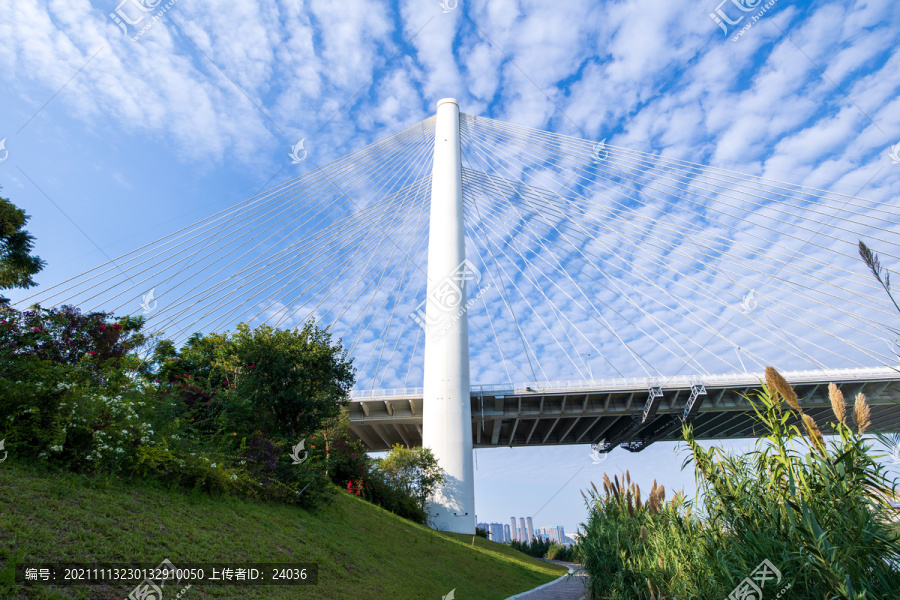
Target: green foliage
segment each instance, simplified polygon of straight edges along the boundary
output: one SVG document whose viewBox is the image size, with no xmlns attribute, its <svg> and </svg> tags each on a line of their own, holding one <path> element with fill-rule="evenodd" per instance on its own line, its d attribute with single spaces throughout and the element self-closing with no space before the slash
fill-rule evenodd
<svg viewBox="0 0 900 600">
<path fill-rule="evenodd" d="M 489 531 L 488 529 L 476 527 L 475 535 L 479 537 L 481 537 L 485 539 L 489 539 Z"/>
<path fill-rule="evenodd" d="M 700 534 L 699 521 L 691 515 L 691 507 L 680 494 L 666 503 L 664 487 L 654 483 L 647 498 L 642 498 L 640 487 L 631 480 L 627 470 L 621 482 L 616 475 L 611 481 L 604 473 L 603 494 L 595 487 L 587 493 L 589 516 L 575 554 L 583 563 L 591 578 L 594 597 L 628 598 L 661 597 L 712 598 L 720 591 L 711 581 L 711 571 Z"/>
<path fill-rule="evenodd" d="M 409 496 L 415 498 L 419 507 L 424 511 L 427 500 L 441 484 L 446 481 L 446 476 L 430 449 L 421 447 L 411 448 L 397 444 L 392 448 L 387 457 L 376 462 L 377 469 L 381 471 L 385 480 L 394 487 L 404 491 Z"/>
<path fill-rule="evenodd" d="M 295 332 L 240 325 L 236 334 L 193 334 L 179 350 L 170 340 L 150 340 L 142 332 L 142 318 L 116 318 L 106 313 L 83 313 L 71 307 L 47 310 L 36 307 L 22 313 L 4 304 L 0 309 L 0 421 L 8 449 L 18 459 L 40 460 L 81 473 L 149 478 L 196 490 L 295 503 L 310 509 L 327 500 L 333 489 L 329 480 L 352 493 L 416 522 L 425 523 L 424 501 L 444 479 L 430 450 L 395 448 L 384 461 L 371 461 L 361 441 L 352 441 L 345 407 L 354 378 L 352 366 L 341 346 L 311 322 Z"/>
<path fill-rule="evenodd" d="M 685 464 L 693 463 L 698 480 L 703 518 L 691 513 L 691 504 L 679 496 L 667 504 L 657 491 L 642 505 L 637 484 L 605 480 L 602 496 L 594 487 L 588 498 L 589 517 L 579 549 L 594 589 L 593 597 L 720 598 L 725 597 L 764 560 L 768 560 L 784 575 L 780 586 L 790 585 L 791 597 L 852 599 L 892 597 L 900 581 L 896 557 L 900 552 L 900 533 L 892 524 L 893 513 L 886 501 L 897 489 L 871 452 L 871 445 L 862 434 L 866 429 L 868 411 L 863 397 L 855 400 L 856 432 L 847 423 L 846 407 L 837 387 L 829 389 L 836 420 L 829 424 L 833 438 L 827 443 L 814 420 L 802 412 L 790 387 L 773 368 L 767 371 L 767 384 L 752 402 L 757 420 L 764 432 L 755 451 L 743 456 L 727 454 L 719 448 L 704 449 L 697 444 L 689 425 L 683 431 L 691 453 Z"/>
<path fill-rule="evenodd" d="M 349 493 L 358 495 L 367 500 L 397 515 L 423 525 L 427 523 L 427 515 L 425 511 L 420 505 L 417 499 L 402 488 L 397 487 L 385 475 L 382 471 L 372 464 L 365 479 L 349 481 L 346 489 Z"/>
<path fill-rule="evenodd" d="M 31 277 L 43 269 L 46 263 L 36 256 L 31 255 L 34 245 L 34 237 L 23 229 L 30 218 L 23 210 L 18 208 L 7 199 L 0 197 L 0 289 L 11 288 L 29 288 L 36 285 Z"/>
<path fill-rule="evenodd" d="M 354 372 L 346 353 L 339 344 L 333 345 L 329 333 L 308 321 L 300 331 L 288 330 L 276 330 L 267 326 L 251 330 L 244 324 L 239 326 L 233 340 L 236 369 L 233 376 L 237 395 L 257 409 L 260 429 L 292 439 L 310 434 L 326 420 L 337 416 L 348 400 L 348 393 L 354 381 Z"/>
<path fill-rule="evenodd" d="M 576 548 L 564 546 L 554 542 L 552 542 L 549 547 L 544 557 L 551 560 L 557 560 L 567 562 L 573 562 L 579 559 Z"/>
<path fill-rule="evenodd" d="M 549 540 L 545 540 L 541 538 L 536 538 L 529 542 L 523 542 L 516 540 L 511 540 L 509 544 L 513 548 L 530 556 L 541 558 L 545 556 L 550 549 L 551 543 Z"/>
<path fill-rule="evenodd" d="M 288 439 L 286 433 L 329 426 L 326 418 L 338 414 L 352 382 L 352 370 L 339 348 L 322 348 L 330 339 L 310 324 L 301 332 L 250 331 L 246 326 L 233 338 L 226 334 L 194 335 L 180 351 L 164 339 L 155 345 L 146 362 L 137 355 L 150 341 L 142 332 L 143 320 L 131 318 L 115 319 L 109 313 L 83 313 L 71 307 L 48 310 L 37 307 L 21 312 L 6 306 L 0 308 L 0 424 L 9 450 L 16 459 L 39 460 L 77 472 L 107 476 L 114 474 L 158 479 L 172 485 L 263 499 L 272 499 L 314 507 L 329 497 L 326 455 L 295 461 L 292 449 L 301 438 Z M 243 366 L 241 359 L 254 358 L 264 365 L 292 360 L 297 366 L 284 382 L 287 392 L 274 400 L 242 396 L 232 381 Z M 266 409 L 291 399 L 292 408 L 308 414 L 288 417 Z M 312 369 L 326 371 L 328 357 L 339 359 L 330 382 Z M 266 374 L 244 378 L 265 381 Z"/>
</svg>

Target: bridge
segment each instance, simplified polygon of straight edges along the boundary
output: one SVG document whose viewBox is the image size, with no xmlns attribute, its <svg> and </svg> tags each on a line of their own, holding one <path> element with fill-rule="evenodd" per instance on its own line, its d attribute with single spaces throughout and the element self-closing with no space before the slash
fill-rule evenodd
<svg viewBox="0 0 900 600">
<path fill-rule="evenodd" d="M 619 448 L 636 453 L 656 441 L 677 439 L 681 423 L 690 422 L 701 440 L 755 436 L 748 399 L 768 364 L 786 373 L 814 419 L 831 420 L 825 392 L 828 382 L 839 383 L 848 397 L 862 391 L 872 405 L 872 431 L 900 430 L 900 381 L 898 377 L 900 309 L 888 284 L 888 266 L 900 263 L 900 207 L 851 194 L 842 183 L 823 189 L 772 177 L 764 164 L 750 174 L 652 153 L 652 139 L 633 149 L 463 113 L 454 99 L 443 99 L 431 117 L 324 164 L 301 163 L 299 176 L 72 278 L 14 302 L 17 306 L 71 304 L 85 309 L 144 315 L 148 329 L 181 344 L 194 332 L 220 332 L 243 322 L 291 329 L 312 319 L 323 325 L 354 361 L 358 377 L 349 407 L 351 432 L 375 452 L 398 444 L 429 446 L 450 478 L 431 503 L 436 528 L 474 533 L 473 447 L 593 444 L 603 453 Z M 860 240 L 874 248 L 885 266 L 859 259 Z"/>
<path fill-rule="evenodd" d="M 661 384 L 641 378 L 472 386 L 470 402 L 474 448 L 588 444 L 596 445 L 606 453 L 616 447 L 637 453 L 654 442 L 681 439 L 681 422 L 691 422 L 697 439 L 708 440 L 757 437 L 750 400 L 765 379 L 762 372 L 731 375 L 713 375 L 702 379 L 684 376 L 672 378 Z M 849 399 L 863 392 L 871 408 L 872 430 L 900 431 L 900 368 L 894 368 L 795 371 L 782 373 L 797 392 L 803 409 L 821 424 L 834 420 L 827 389 L 829 383 L 836 383 Z M 351 432 L 374 452 L 388 450 L 395 444 L 418 446 L 422 444 L 423 388 L 354 391 L 348 408 Z"/>
</svg>

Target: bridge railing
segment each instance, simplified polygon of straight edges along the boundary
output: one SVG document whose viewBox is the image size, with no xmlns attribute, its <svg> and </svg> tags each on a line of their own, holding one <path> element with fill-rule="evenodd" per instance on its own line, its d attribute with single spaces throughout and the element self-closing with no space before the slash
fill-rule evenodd
<svg viewBox="0 0 900 600">
<path fill-rule="evenodd" d="M 667 388 L 689 388 L 695 383 L 700 382 L 707 386 L 731 386 L 754 385 L 765 378 L 764 373 L 718 374 L 698 376 L 694 375 L 686 375 L 660 379 L 644 377 L 599 379 L 591 380 L 566 380 L 480 385 L 471 386 L 471 394 L 476 397 L 486 393 L 494 395 L 498 392 L 505 392 L 511 395 L 530 393 L 540 394 L 552 390 L 576 391 L 581 390 L 623 390 L 646 389 L 652 385 Z M 853 368 L 818 370 L 790 371 L 781 373 L 789 382 L 796 383 L 882 379 L 891 380 L 900 380 L 900 365 L 896 367 Z M 364 390 L 351 390 L 350 397 L 354 400 L 379 400 L 387 398 L 422 397 L 424 391 L 422 387 Z"/>
</svg>

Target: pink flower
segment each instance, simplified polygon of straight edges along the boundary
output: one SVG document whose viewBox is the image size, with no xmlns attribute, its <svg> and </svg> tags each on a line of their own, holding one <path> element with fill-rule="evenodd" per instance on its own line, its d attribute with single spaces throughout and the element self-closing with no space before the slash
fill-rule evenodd
<svg viewBox="0 0 900 600">
<path fill-rule="evenodd" d="M 36 333 L 41 331 L 42 330 L 38 327 L 33 327 L 31 330 L 31 331 Z"/>
<path fill-rule="evenodd" d="M 118 323 L 117 323 L 113 325 L 113 328 L 118 331 L 122 329 L 122 325 Z"/>
<path fill-rule="evenodd" d="M 87 353 L 92 356 L 96 355 L 96 352 L 94 351 L 88 351 Z"/>
<path fill-rule="evenodd" d="M 107 328 L 103 325 L 102 325 L 99 327 L 100 331 L 105 331 L 106 329 Z"/>
</svg>

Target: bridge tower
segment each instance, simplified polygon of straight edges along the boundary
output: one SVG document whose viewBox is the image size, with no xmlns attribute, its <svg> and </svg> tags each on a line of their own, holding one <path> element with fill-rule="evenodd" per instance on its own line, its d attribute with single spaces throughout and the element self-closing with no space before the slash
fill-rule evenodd
<svg viewBox="0 0 900 600">
<path fill-rule="evenodd" d="M 424 359 L 423 446 L 431 449 L 447 475 L 447 481 L 429 502 L 426 508 L 436 529 L 467 534 L 475 534 L 473 447 L 471 415 L 466 283 L 473 273 L 465 255 L 458 101 L 454 99 L 442 99 L 437 104 L 429 231 Z"/>
</svg>

